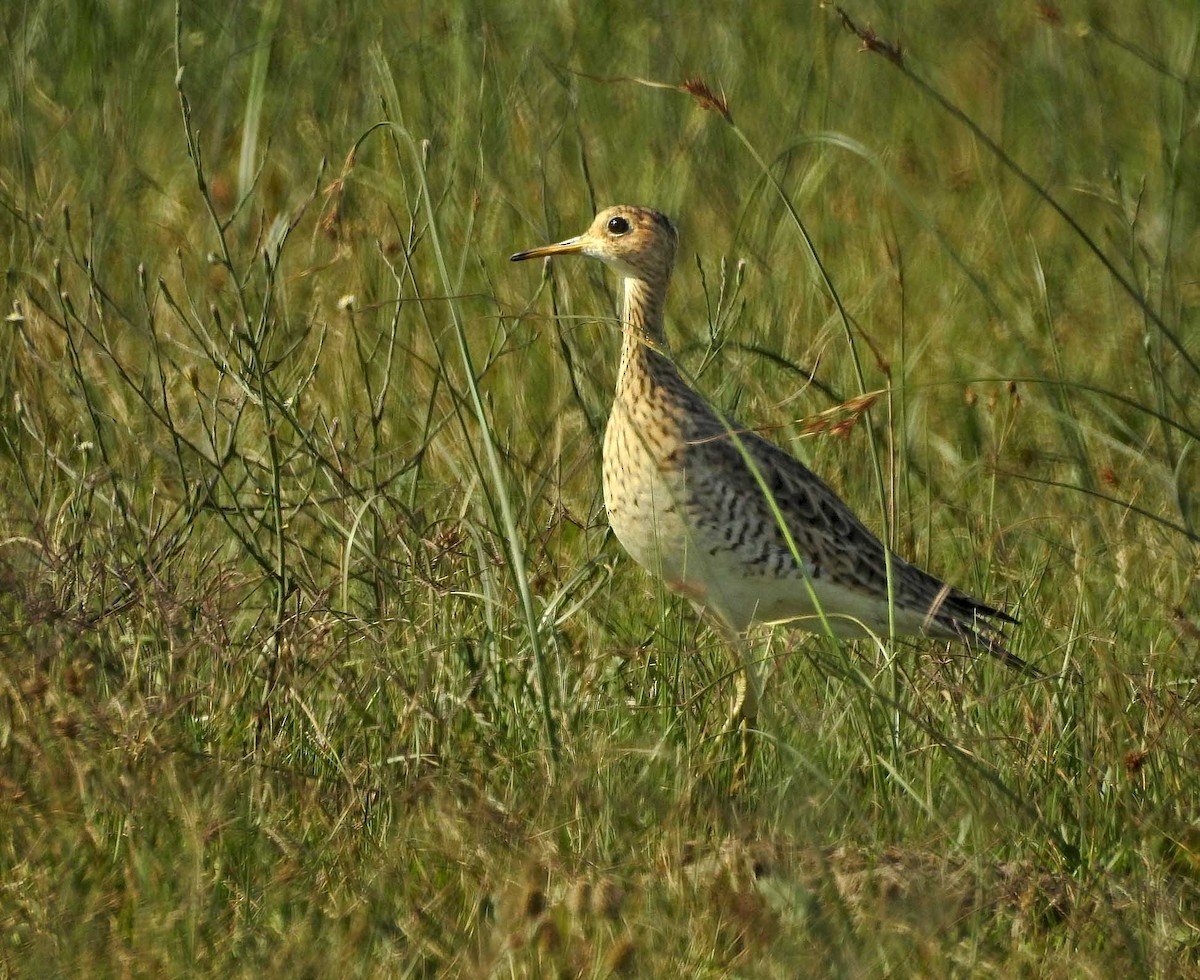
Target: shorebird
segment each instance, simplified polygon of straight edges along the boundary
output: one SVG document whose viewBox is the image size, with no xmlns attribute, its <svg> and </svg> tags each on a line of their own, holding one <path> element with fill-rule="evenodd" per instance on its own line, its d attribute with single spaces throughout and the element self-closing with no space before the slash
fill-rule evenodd
<svg viewBox="0 0 1200 980">
<path fill-rule="evenodd" d="M 1004 646 L 1004 625 L 1018 622 L 1009 614 L 947 584 L 888 550 L 826 483 L 786 451 L 714 408 L 686 381 L 672 359 L 664 328 L 664 308 L 678 243 L 677 229 L 664 214 L 644 206 L 617 206 L 601 211 L 582 235 L 512 254 L 511 261 L 577 254 L 602 261 L 623 279 L 622 343 L 615 398 L 603 442 L 603 490 L 609 521 L 622 546 L 640 565 L 716 619 L 742 661 L 732 720 L 753 725 L 762 694 L 760 667 L 748 655 L 742 636 L 754 624 L 785 624 L 842 637 L 916 635 L 957 640 L 1034 676 L 1037 672 Z"/>
</svg>

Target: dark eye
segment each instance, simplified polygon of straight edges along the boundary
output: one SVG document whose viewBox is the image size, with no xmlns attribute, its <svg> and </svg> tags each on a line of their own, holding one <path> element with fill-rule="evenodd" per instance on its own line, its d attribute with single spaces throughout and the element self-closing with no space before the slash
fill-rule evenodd
<svg viewBox="0 0 1200 980">
<path fill-rule="evenodd" d="M 608 221 L 607 228 L 610 234 L 615 235 L 623 235 L 629 232 L 631 227 L 629 222 L 625 217 L 619 216 L 615 216 Z"/>
</svg>

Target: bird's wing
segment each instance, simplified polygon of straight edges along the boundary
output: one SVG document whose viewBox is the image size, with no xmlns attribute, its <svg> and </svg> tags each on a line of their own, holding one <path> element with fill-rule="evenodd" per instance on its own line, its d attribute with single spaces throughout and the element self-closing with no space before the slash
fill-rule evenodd
<svg viewBox="0 0 1200 980">
<path fill-rule="evenodd" d="M 735 427 L 732 432 L 713 414 L 698 426 L 690 443 L 692 451 L 706 456 L 697 470 L 720 473 L 741 512 L 740 517 L 760 529 L 757 534 L 761 559 L 778 574 L 803 574 L 795 561 L 797 553 L 804 561 L 809 575 L 816 581 L 826 576 L 838 585 L 872 596 L 887 595 L 887 570 L 884 546 L 824 481 L 786 451 L 758 435 Z M 928 619 L 927 633 L 956 639 L 985 650 L 1007 664 L 1027 672 L 1036 672 L 1004 647 L 1001 623 L 1017 623 L 1011 615 L 945 583 L 900 557 L 892 555 L 893 599 L 902 608 L 921 612 Z"/>
</svg>

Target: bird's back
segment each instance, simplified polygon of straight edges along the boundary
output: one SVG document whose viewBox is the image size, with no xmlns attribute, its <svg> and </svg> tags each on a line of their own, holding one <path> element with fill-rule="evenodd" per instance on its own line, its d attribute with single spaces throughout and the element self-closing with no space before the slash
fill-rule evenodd
<svg viewBox="0 0 1200 980">
<path fill-rule="evenodd" d="M 633 557 L 677 590 L 717 612 L 735 631 L 753 624 L 792 621 L 822 631 L 818 605 L 835 634 L 889 633 L 887 552 L 879 540 L 818 476 L 781 448 L 716 413 L 700 394 L 685 383 L 670 360 L 656 351 L 643 351 L 621 381 L 605 438 L 604 477 L 606 502 L 613 530 Z M 922 633 L 974 641 L 1001 651 L 987 620 L 1009 618 L 898 557 L 890 556 L 895 629 L 901 635 Z"/>
</svg>

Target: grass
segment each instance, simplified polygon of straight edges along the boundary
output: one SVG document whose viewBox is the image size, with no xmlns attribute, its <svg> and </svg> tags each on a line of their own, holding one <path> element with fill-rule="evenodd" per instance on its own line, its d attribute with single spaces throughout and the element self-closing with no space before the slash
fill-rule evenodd
<svg viewBox="0 0 1200 980">
<path fill-rule="evenodd" d="M 582 10 L 517 2 L 365 11 L 312 3 L 140 9 L 27 1 L 0 14 L 8 60 L 0 97 L 0 254 L 5 272 L 0 377 L 0 957 L 13 975 L 1187 975 L 1200 958 L 1200 848 L 1197 699 L 1200 386 L 1196 12 L 1189 3 L 933 6 L 848 6 L 857 39 L 834 9 L 792 4 L 657 11 L 629 2 Z M 625 558 L 604 524 L 597 459 L 615 368 L 614 281 L 589 263 L 510 267 L 508 253 L 582 230 L 598 204 L 651 203 L 678 217 L 684 240 L 669 312 L 679 362 L 713 398 L 811 462 L 900 552 L 1021 617 L 1012 648 L 1050 676 L 1035 683 L 939 643 L 850 643 L 782 630 L 755 640 L 771 671 L 760 751 L 747 787 L 729 794 L 737 741 L 719 734 L 734 680 L 722 641 Z"/>
</svg>

